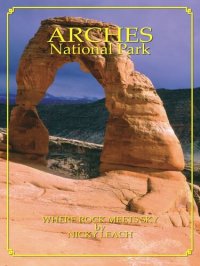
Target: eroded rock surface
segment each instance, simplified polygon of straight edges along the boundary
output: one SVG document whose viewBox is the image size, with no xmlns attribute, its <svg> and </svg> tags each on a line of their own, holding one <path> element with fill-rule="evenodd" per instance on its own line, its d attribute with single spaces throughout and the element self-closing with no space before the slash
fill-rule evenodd
<svg viewBox="0 0 200 266">
<path fill-rule="evenodd" d="M 115 35 L 117 31 L 117 26 L 110 24 L 88 19 L 68 17 L 43 20 L 41 26 L 38 31 L 28 44 L 21 58 L 17 75 L 17 82 L 18 86 L 17 101 L 18 106 L 14 108 L 11 118 L 10 131 L 10 141 L 16 151 L 27 153 L 42 154 L 46 155 L 48 151 L 48 136 L 44 129 L 42 124 L 36 114 L 33 126 L 33 118 L 31 114 L 35 113 L 35 107 L 44 96 L 48 88 L 53 81 L 57 71 L 63 64 L 73 62 L 79 62 L 81 67 L 85 71 L 90 72 L 99 82 L 105 90 L 106 100 L 106 106 L 110 114 L 106 129 L 104 143 L 104 147 L 101 158 L 101 171 L 115 170 L 117 166 L 124 170 L 128 166 L 139 166 L 158 169 L 173 170 L 182 170 L 184 166 L 184 160 L 181 146 L 170 125 L 162 102 L 156 92 L 150 80 L 145 76 L 134 69 L 133 63 L 129 57 L 125 52 L 121 55 L 114 52 L 117 45 L 116 36 L 113 35 L 110 40 L 112 43 L 113 51 L 113 55 L 70 55 L 50 54 L 49 44 L 47 42 L 57 26 L 65 37 L 69 35 L 68 27 L 77 26 L 85 30 L 89 27 L 109 27 L 111 32 Z M 95 45 L 106 46 L 102 33 L 97 29 L 91 32 L 96 39 L 102 40 L 100 43 L 95 43 Z M 81 45 L 89 46 L 94 45 L 86 40 Z M 19 114 L 22 120 L 27 122 L 25 124 L 18 122 Z M 43 135 L 42 147 L 39 143 Z M 68 43 L 70 47 L 73 43 Z M 31 127 L 27 128 L 30 123 Z"/>
<path fill-rule="evenodd" d="M 115 170 L 127 170 L 133 173 L 128 181 L 133 183 L 135 179 L 139 178 L 146 188 L 146 193 L 140 193 L 135 197 L 135 187 L 129 194 L 127 206 L 129 210 L 144 214 L 156 214 L 160 217 L 166 216 L 170 224 L 181 226 L 189 226 L 189 220 L 190 206 L 192 201 L 185 178 L 180 172 L 184 167 L 184 158 L 180 143 L 170 125 L 162 102 L 157 94 L 152 82 L 144 75 L 135 71 L 133 63 L 125 51 L 120 55 L 115 52 L 117 43 L 116 36 L 111 37 L 113 55 L 66 55 L 50 54 L 49 45 L 47 41 L 57 26 L 62 31 L 63 35 L 68 36 L 68 26 L 78 26 L 85 30 L 90 26 L 109 27 L 112 32 L 116 34 L 117 26 L 88 19 L 66 17 L 42 20 L 41 26 L 25 49 L 20 61 L 17 77 L 18 90 L 17 95 L 17 105 L 12 112 L 10 124 L 10 142 L 14 151 L 37 156 L 45 156 L 48 152 L 48 133 L 38 115 L 36 110 L 36 106 L 44 96 L 48 88 L 52 83 L 58 69 L 65 63 L 78 62 L 83 70 L 89 72 L 95 77 L 105 90 L 106 106 L 109 112 L 109 119 L 107 124 L 101 160 L 100 170 L 102 174 Z M 97 29 L 92 33 L 95 38 L 103 41 L 94 45 L 105 46 L 102 33 Z M 93 195 L 91 191 L 88 198 L 97 200 L 98 192 Z M 111 185 L 107 187 L 105 196 L 112 192 Z M 109 208 L 113 208 L 113 201 L 109 201 Z M 92 44 L 85 41 L 82 45 L 88 46 Z M 117 182 L 117 177 L 112 177 L 112 182 Z M 119 173 L 124 178 L 125 174 Z M 107 175 L 105 180 L 110 180 Z M 92 186 L 96 183 L 92 181 Z M 123 185 L 119 182 L 119 187 Z"/>
<path fill-rule="evenodd" d="M 107 231 L 116 232 L 124 231 L 133 232 L 133 238 L 68 238 L 68 232 L 79 231 L 94 231 L 94 223 L 44 223 L 43 216 L 75 216 L 96 217 L 100 216 L 111 217 L 142 217 L 142 215 L 134 212 L 127 211 L 125 207 L 128 206 L 129 201 L 147 193 L 147 175 L 142 173 L 123 171 L 114 171 L 97 179 L 89 180 L 75 180 L 62 177 L 47 171 L 45 167 L 32 164 L 27 165 L 10 161 L 9 190 L 9 222 L 10 226 L 9 243 L 16 255 L 23 254 L 135 254 L 185 254 L 190 247 L 190 227 L 182 227 L 182 223 L 188 222 L 187 218 L 184 213 L 169 212 L 169 216 L 165 215 L 160 216 L 154 215 L 151 223 L 141 222 L 132 223 L 123 221 L 115 222 L 107 222 L 103 224 Z M 5 249 L 6 219 L 6 172 L 6 161 L 0 158 L 0 166 L 3 170 L 0 179 L 0 203 L 1 207 L 0 222 L 1 237 L 0 244 L 1 261 L 2 265 L 15 266 L 37 265 L 41 266 L 50 265 L 54 266 L 59 264 L 64 265 L 89 265 L 108 266 L 112 264 L 119 266 L 150 266 L 155 265 L 170 266 L 198 266 L 200 257 L 200 235 L 195 231 L 195 248 L 191 256 L 179 257 L 143 257 L 97 258 L 59 258 L 55 257 L 47 258 L 37 258 L 31 257 L 25 258 L 9 256 Z M 162 178 L 163 189 L 171 191 L 171 187 L 167 187 L 169 181 Z M 181 181 L 173 180 L 176 188 Z M 168 198 L 168 207 L 173 202 L 172 198 Z M 170 195 L 174 198 L 174 189 Z M 148 178 L 157 174 L 151 173 Z"/>
</svg>

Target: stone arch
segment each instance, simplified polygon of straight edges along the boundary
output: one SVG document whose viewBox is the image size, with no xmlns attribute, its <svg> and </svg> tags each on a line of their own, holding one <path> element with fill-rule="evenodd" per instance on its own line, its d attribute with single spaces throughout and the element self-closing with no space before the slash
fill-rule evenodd
<svg viewBox="0 0 200 266">
<path fill-rule="evenodd" d="M 48 132 L 37 114 L 36 106 L 44 96 L 48 88 L 52 83 L 57 71 L 63 64 L 73 62 L 78 62 L 83 70 L 91 73 L 103 87 L 105 91 L 106 101 L 106 107 L 109 113 L 109 119 L 106 128 L 103 151 L 101 157 L 101 164 L 100 168 L 102 172 L 119 169 L 126 169 L 130 170 L 136 167 L 170 170 L 182 170 L 184 166 L 184 160 L 182 150 L 179 142 L 170 125 L 162 102 L 157 94 L 152 82 L 145 76 L 139 72 L 135 71 L 133 63 L 129 56 L 124 52 L 120 56 L 116 51 L 117 40 L 114 34 L 111 38 L 112 48 L 112 55 L 66 55 L 50 54 L 47 41 L 57 26 L 65 36 L 67 33 L 67 26 L 80 27 L 84 30 L 88 27 L 109 27 L 110 31 L 116 33 L 117 26 L 110 24 L 88 19 L 68 17 L 61 17 L 59 18 L 49 19 L 42 21 L 40 28 L 35 35 L 30 41 L 25 49 L 21 58 L 17 74 L 17 84 L 18 86 L 16 102 L 17 106 L 12 110 L 10 122 L 10 143 L 15 151 L 36 156 L 45 156 L 48 152 Z M 104 46 L 108 45 L 103 41 L 102 33 L 97 30 L 92 33 L 95 38 L 102 40 L 98 45 Z M 89 46 L 93 45 L 85 40 L 84 45 Z"/>
</svg>

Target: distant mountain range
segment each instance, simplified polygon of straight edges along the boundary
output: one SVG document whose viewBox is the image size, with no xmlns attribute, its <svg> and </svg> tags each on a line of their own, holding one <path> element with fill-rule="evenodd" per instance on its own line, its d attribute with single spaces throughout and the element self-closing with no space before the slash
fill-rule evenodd
<svg viewBox="0 0 200 266">
<path fill-rule="evenodd" d="M 71 98 L 57 97 L 47 94 L 43 101 L 39 105 L 37 109 L 42 120 L 48 129 L 50 134 L 51 135 L 74 139 L 86 141 L 101 144 L 103 143 L 105 128 L 108 117 L 108 113 L 105 107 L 105 99 L 98 100 L 95 98 Z M 164 104 L 170 122 L 182 144 L 186 158 L 190 159 L 190 143 L 191 121 L 191 89 L 179 89 L 175 90 L 159 89 L 157 91 Z M 194 146 L 196 155 L 196 159 L 200 159 L 200 88 L 195 88 L 194 92 Z M 0 127 L 6 127 L 6 111 L 5 104 L 0 104 L 0 110 L 1 114 Z M 10 100 L 15 99 L 10 96 Z M 12 109 L 12 105 L 11 103 L 10 109 Z"/>
<path fill-rule="evenodd" d="M 106 122 L 109 115 L 105 107 L 105 99 L 97 100 L 94 98 L 72 98 L 56 97 L 48 93 L 41 103 L 37 108 L 39 115 L 45 125 L 48 129 L 50 135 L 76 140 L 86 141 L 99 144 L 103 144 Z M 181 89 L 175 90 L 159 89 L 157 91 L 164 104 L 169 120 L 182 145 L 186 162 L 185 175 L 190 179 L 191 137 L 190 138 L 191 128 L 191 93 L 190 89 Z M 200 182 L 200 88 L 196 88 L 194 91 L 194 170 L 195 183 Z M 90 176 L 95 176 L 96 172 L 94 171 L 98 170 L 100 151 L 97 150 L 89 155 L 89 162 L 86 160 L 83 165 L 88 167 L 87 170 L 90 171 Z M 50 168 L 54 169 L 54 167 L 58 168 L 62 170 L 62 162 L 64 157 L 66 156 L 70 157 L 69 151 L 72 152 L 67 145 L 68 153 L 62 154 L 61 159 L 53 155 L 53 148 L 50 141 L 50 149 L 49 160 L 52 164 Z M 5 128 L 6 126 L 6 116 L 5 95 L 0 94 L 0 100 L 0 127 Z M 10 107 L 10 111 L 12 108 L 14 103 L 15 95 L 11 95 L 10 98 L 11 102 Z M 77 171 L 84 170 L 79 166 Z M 82 159 L 78 158 L 79 164 L 83 158 Z M 66 171 L 65 164 L 64 166 L 64 171 Z"/>
<path fill-rule="evenodd" d="M 83 104 L 93 102 L 98 100 L 98 98 L 94 97 L 69 97 L 55 96 L 48 93 L 47 92 L 45 96 L 40 103 L 41 104 L 49 105 L 50 104 Z M 10 93 L 9 96 L 9 104 L 13 105 L 14 103 L 15 105 L 16 95 L 17 94 L 12 93 Z M 0 93 L 0 102 L 1 104 L 5 104 L 6 102 L 6 93 Z"/>
</svg>

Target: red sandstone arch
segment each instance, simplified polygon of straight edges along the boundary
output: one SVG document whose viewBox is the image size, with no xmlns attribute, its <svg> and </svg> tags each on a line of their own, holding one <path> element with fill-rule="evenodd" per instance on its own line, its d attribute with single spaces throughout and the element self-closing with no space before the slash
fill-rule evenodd
<svg viewBox="0 0 200 266">
<path fill-rule="evenodd" d="M 106 106 L 110 114 L 105 134 L 104 147 L 101 157 L 101 172 L 117 169 L 132 169 L 135 167 L 172 170 L 182 170 L 184 166 L 184 160 L 182 150 L 179 142 L 170 125 L 162 102 L 156 92 L 150 80 L 142 74 L 134 70 L 133 62 L 126 53 L 119 55 L 115 53 L 116 41 L 115 36 L 112 37 L 113 51 L 113 55 L 51 55 L 49 51 L 49 45 L 47 41 L 56 27 L 59 27 L 62 32 L 67 35 L 67 26 L 77 26 L 83 29 L 94 26 L 103 27 L 109 27 L 111 31 L 115 32 L 117 26 L 92 20 L 77 18 L 69 18 L 63 17 L 43 21 L 40 28 L 25 49 L 21 58 L 17 74 L 17 82 L 18 88 L 16 101 L 17 105 L 12 111 L 10 122 L 10 143 L 15 151 L 36 156 L 45 156 L 48 152 L 48 131 L 43 124 L 37 113 L 36 106 L 44 96 L 48 88 L 52 83 L 57 71 L 63 64 L 73 62 L 78 62 L 83 70 L 89 72 L 95 77 L 105 90 L 106 102 Z M 102 39 L 100 32 L 98 30 L 93 33 L 95 38 Z M 86 45 L 90 46 L 92 44 L 85 41 Z M 99 45 L 107 45 L 102 41 Z"/>
</svg>

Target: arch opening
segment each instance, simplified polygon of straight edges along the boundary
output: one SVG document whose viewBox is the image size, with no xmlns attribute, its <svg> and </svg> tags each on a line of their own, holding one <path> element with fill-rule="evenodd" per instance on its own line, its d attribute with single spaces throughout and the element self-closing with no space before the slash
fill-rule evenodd
<svg viewBox="0 0 200 266">
<path fill-rule="evenodd" d="M 150 80 L 144 75 L 136 71 L 130 58 L 124 51 L 121 55 L 116 53 L 116 37 L 111 38 L 113 53 L 109 55 L 49 55 L 47 41 L 54 28 L 59 26 L 65 34 L 68 26 L 79 26 L 84 30 L 88 27 L 100 28 L 98 27 L 110 27 L 114 34 L 118 26 L 93 20 L 69 17 L 62 17 L 42 21 L 42 25 L 27 46 L 21 58 L 17 75 L 18 90 L 17 95 L 17 106 L 13 109 L 11 114 L 9 138 L 13 151 L 21 153 L 29 158 L 44 159 L 48 153 L 49 133 L 39 116 L 37 110 L 39 103 L 52 83 L 58 69 L 65 63 L 76 62 L 80 64 L 82 69 L 92 74 L 105 90 L 105 104 L 109 114 L 105 132 L 104 143 L 100 158 L 100 173 L 105 175 L 99 180 L 103 185 L 104 195 L 116 188 L 127 192 L 123 196 L 128 210 L 142 214 L 147 213 L 158 215 L 164 214 L 168 221 L 171 217 L 169 211 L 176 212 L 180 219 L 180 209 L 184 208 L 186 219 L 189 225 L 188 207 L 191 199 L 188 194 L 188 187 L 184 177 L 181 173 L 184 167 L 184 159 L 181 145 L 169 123 L 163 104 Z M 100 45 L 106 46 L 103 36 L 94 30 L 95 37 L 101 40 Z M 157 204 L 159 195 L 163 196 L 162 204 Z M 120 199 L 120 204 L 125 202 Z M 90 45 L 85 40 L 86 45 Z M 171 200 L 167 200 L 169 195 Z"/>
<path fill-rule="evenodd" d="M 48 168 L 52 169 L 59 173 L 60 173 L 69 178 L 81 179 L 92 178 L 99 176 L 100 155 L 102 151 L 106 122 L 108 117 L 108 113 L 105 107 L 105 95 L 102 87 L 90 73 L 81 71 L 79 63 L 74 62 L 65 64 L 59 68 L 52 84 L 48 89 L 46 93 L 47 99 L 44 98 L 37 107 L 38 113 L 49 133 L 49 152 L 47 158 L 47 164 Z M 57 95 L 58 97 L 52 97 L 52 95 Z"/>
<path fill-rule="evenodd" d="M 17 105 L 12 111 L 10 122 L 10 143 L 15 151 L 37 157 L 45 157 L 48 153 L 48 145 L 49 135 L 47 130 L 38 115 L 36 107 L 44 96 L 47 90 L 52 83 L 58 69 L 65 63 L 76 62 L 80 64 L 82 70 L 90 73 L 101 85 L 105 91 L 105 103 L 109 116 L 105 132 L 104 145 L 100 160 L 100 172 L 104 172 L 114 170 L 133 170 L 137 167 L 165 170 L 182 170 L 184 167 L 184 160 L 182 150 L 179 142 L 170 125 L 165 111 L 162 102 L 156 92 L 153 85 L 149 79 L 139 72 L 135 71 L 133 63 L 127 53 L 118 54 L 116 51 L 117 42 L 115 36 L 111 37 L 112 49 L 112 55 L 51 55 L 49 52 L 49 47 L 46 41 L 54 30 L 58 25 L 66 35 L 68 25 L 77 25 L 84 30 L 88 27 L 94 26 L 97 30 L 92 31 L 96 38 L 102 40 L 99 45 L 107 46 L 102 35 L 99 31 L 97 27 L 109 27 L 115 34 L 117 31 L 117 26 L 106 23 L 80 18 L 64 17 L 45 20 L 34 37 L 27 46 L 21 58 L 17 74 L 17 79 L 18 89 L 16 101 Z M 84 40 L 86 45 L 93 45 Z"/>
</svg>

